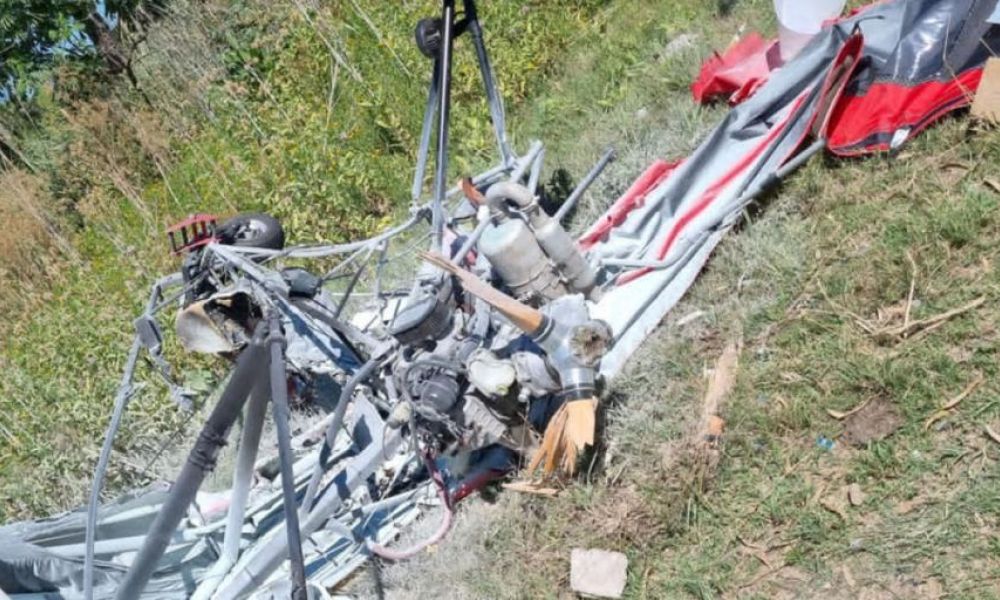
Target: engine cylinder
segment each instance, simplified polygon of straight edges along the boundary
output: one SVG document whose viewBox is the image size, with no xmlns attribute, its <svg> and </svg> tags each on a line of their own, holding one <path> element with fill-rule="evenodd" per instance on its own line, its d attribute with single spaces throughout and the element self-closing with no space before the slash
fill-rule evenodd
<svg viewBox="0 0 1000 600">
<path fill-rule="evenodd" d="M 539 295 L 549 299 L 555 298 L 565 294 L 566 290 L 528 225 L 522 219 L 506 215 L 496 217 L 495 223 L 487 228 L 478 243 L 478 248 L 486 257 L 504 282 L 518 298 L 523 299 Z"/>
</svg>

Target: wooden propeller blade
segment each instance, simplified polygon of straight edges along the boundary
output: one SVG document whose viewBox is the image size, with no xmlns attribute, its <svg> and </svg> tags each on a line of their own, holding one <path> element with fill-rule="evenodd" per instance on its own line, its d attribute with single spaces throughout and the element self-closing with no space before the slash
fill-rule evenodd
<svg viewBox="0 0 1000 600">
<path fill-rule="evenodd" d="M 544 316 L 541 312 L 520 302 L 487 284 L 468 271 L 456 265 L 440 254 L 425 251 L 420 253 L 421 257 L 428 262 L 457 277 L 461 282 L 466 291 L 488 303 L 504 315 L 516 326 L 526 333 L 531 334 L 537 332 L 543 324 Z"/>
<path fill-rule="evenodd" d="M 555 474 L 570 476 L 574 474 L 578 458 L 587 446 L 593 445 L 596 426 L 596 413 L 597 401 L 595 397 L 591 399 L 568 401 L 551 418 L 545 430 L 541 444 L 531 459 L 527 469 L 530 477 L 540 469 L 544 477 L 548 478 Z"/>
<path fill-rule="evenodd" d="M 487 202 L 485 197 L 474 185 L 471 178 L 466 177 L 460 180 L 459 184 L 465 197 L 475 206 L 485 206 Z"/>
</svg>

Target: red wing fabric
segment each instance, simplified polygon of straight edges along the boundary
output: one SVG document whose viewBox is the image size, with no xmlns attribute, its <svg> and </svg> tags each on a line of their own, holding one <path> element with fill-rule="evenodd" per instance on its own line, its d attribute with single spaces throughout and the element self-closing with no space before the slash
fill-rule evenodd
<svg viewBox="0 0 1000 600">
<path fill-rule="evenodd" d="M 859 27 L 865 36 L 865 45 L 862 63 L 843 97 L 833 109 L 828 132 L 830 150 L 838 155 L 849 156 L 894 149 L 946 114 L 970 104 L 978 87 L 985 59 L 996 51 L 1000 37 L 997 26 L 986 20 L 996 8 L 996 0 L 920 1 L 896 1 L 879 1 L 854 10 L 849 16 L 829 24 L 817 37 L 828 35 L 832 28 Z M 695 100 L 704 103 L 726 96 L 731 105 L 739 104 L 755 93 L 777 66 L 775 41 L 766 41 L 758 33 L 752 33 L 732 45 L 722 56 L 716 53 L 705 62 L 691 90 Z"/>
<path fill-rule="evenodd" d="M 697 78 L 691 86 L 691 92 L 696 102 L 705 103 L 721 97 L 728 97 L 731 105 L 735 105 L 752 95 L 760 85 L 766 82 L 770 73 L 776 66 L 777 47 L 775 41 L 764 40 L 758 33 L 754 32 L 741 39 L 721 54 L 715 53 L 705 61 Z"/>
<path fill-rule="evenodd" d="M 1000 51 L 1000 28 L 985 20 L 997 6 L 997 0 L 892 0 L 881 2 L 825 27 L 794 59 L 769 74 L 766 82 L 727 116 L 690 157 L 675 166 L 657 162 L 581 239 L 581 244 L 615 281 L 595 307 L 594 315 L 606 321 L 615 332 L 616 344 L 601 362 L 602 373 L 612 377 L 693 282 L 716 244 L 752 199 L 779 177 L 810 136 L 826 140 L 832 151 L 842 154 L 857 154 L 897 147 L 939 117 L 969 102 L 987 57 Z M 761 50 L 762 42 L 753 40 L 710 62 L 697 84 L 702 93 L 719 88 L 722 76 Z"/>
<path fill-rule="evenodd" d="M 952 0 L 896 2 L 882 4 L 853 17 L 865 33 L 864 56 L 843 97 L 833 109 L 828 134 L 828 146 L 835 154 L 849 156 L 895 149 L 947 113 L 969 105 L 977 91 L 986 59 L 1000 50 L 1000 27 L 987 21 L 998 5 L 996 1 Z M 872 18 L 876 12 L 884 14 L 884 24 Z"/>
</svg>

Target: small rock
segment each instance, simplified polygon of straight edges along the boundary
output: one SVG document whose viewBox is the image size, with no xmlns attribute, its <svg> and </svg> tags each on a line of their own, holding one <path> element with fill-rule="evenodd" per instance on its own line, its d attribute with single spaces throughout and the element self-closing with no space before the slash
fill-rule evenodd
<svg viewBox="0 0 1000 600">
<path fill-rule="evenodd" d="M 848 486 L 847 493 L 848 500 L 852 506 L 857 507 L 863 504 L 865 497 L 864 493 L 859 484 L 853 483 Z"/>
<path fill-rule="evenodd" d="M 622 596 L 626 583 L 627 559 L 625 554 L 595 549 L 572 549 L 571 561 L 570 585 L 574 592 L 591 597 L 616 599 Z"/>
<path fill-rule="evenodd" d="M 944 419 L 934 424 L 934 428 L 935 432 L 940 432 L 947 431 L 953 428 L 955 423 L 948 419 Z"/>
</svg>

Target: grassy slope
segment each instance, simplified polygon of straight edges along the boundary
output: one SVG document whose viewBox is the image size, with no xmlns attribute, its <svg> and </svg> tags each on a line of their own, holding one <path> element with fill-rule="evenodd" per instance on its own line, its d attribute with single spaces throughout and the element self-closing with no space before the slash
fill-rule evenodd
<svg viewBox="0 0 1000 600">
<path fill-rule="evenodd" d="M 990 598 L 1000 596 L 1000 498 L 996 493 L 1000 447 L 983 433 L 985 424 L 1000 427 L 997 372 L 997 249 L 1000 238 L 1000 132 L 976 130 L 964 117 L 945 120 L 897 155 L 854 160 L 816 159 L 798 173 L 724 242 L 689 295 L 645 345 L 609 393 L 604 465 L 555 500 L 504 496 L 496 506 L 470 506 L 451 542 L 416 566 L 388 574 L 398 598 L 415 597 L 430 591 L 458 597 L 509 598 L 568 597 L 568 551 L 575 546 L 623 550 L 630 556 L 628 598 L 937 598 Z M 599 147 L 615 142 L 625 155 L 590 203 L 605 202 L 649 156 L 683 154 L 720 112 L 694 108 L 684 87 L 709 46 L 719 47 L 745 27 L 770 31 L 765 2 L 739 3 L 727 19 L 700 3 L 647 2 L 603 11 L 596 30 L 582 40 L 550 94 L 534 104 L 533 123 L 557 150 L 549 153 L 577 167 Z M 719 463 L 690 453 L 683 440 L 699 414 L 705 374 L 730 340 L 743 339 L 736 387 L 724 407 L 727 428 Z M 869 400 L 887 401 L 902 415 L 902 427 L 888 438 L 855 448 L 839 437 L 842 427 L 826 410 L 845 411 Z M 867 332 L 864 325 L 899 326 L 913 284 L 912 322 L 985 298 L 985 303 L 920 337 L 886 340 Z M 927 417 L 981 376 L 982 382 L 945 418 L 926 429 Z M 846 488 L 855 483 L 864 495 L 859 507 L 848 503 Z M 552 115 L 551 106 L 587 107 L 565 116 Z M 691 49 L 676 41 L 682 32 L 698 36 Z M 837 440 L 830 451 L 816 444 L 820 436 Z M 703 316 L 679 326 L 678 320 L 697 311 Z"/>
<path fill-rule="evenodd" d="M 145 300 L 149 283 L 178 266 L 165 250 L 162 229 L 192 212 L 270 211 L 283 218 L 293 241 L 346 240 L 386 226 L 410 203 L 409 184 L 430 65 L 411 41 L 415 20 L 435 13 L 433 1 L 398 3 L 326 2 L 304 14 L 298 9 L 314 3 L 226 2 L 176 2 L 178 15 L 156 26 L 137 63 L 140 84 L 152 103 L 148 106 L 132 90 L 99 86 L 94 98 L 57 105 L 45 97 L 22 142 L 42 171 L 33 177 L 17 170 L 0 171 L 0 217 L 11 211 L 30 225 L 39 225 L 19 207 L 27 203 L 58 233 L 61 245 L 34 256 L 45 234 L 18 243 L 15 230 L 0 235 L 0 304 L 8 311 L 0 321 L 0 406 L 0 520 L 68 508 L 83 501 L 128 345 L 132 318 Z M 553 65 L 600 0 L 572 0 L 528 3 L 490 0 L 482 8 L 482 20 L 510 24 L 490 37 L 510 108 L 515 109 L 539 89 Z M 148 464 L 188 416 L 176 411 L 156 377 L 143 375 L 144 384 L 132 400 L 110 475 L 109 494 L 169 473 Z M 455 63 L 454 100 L 455 174 L 473 172 L 489 162 L 492 143 L 473 53 L 464 51 Z M 219 375 L 205 361 L 185 363 L 179 375 L 190 385 Z"/>
</svg>

